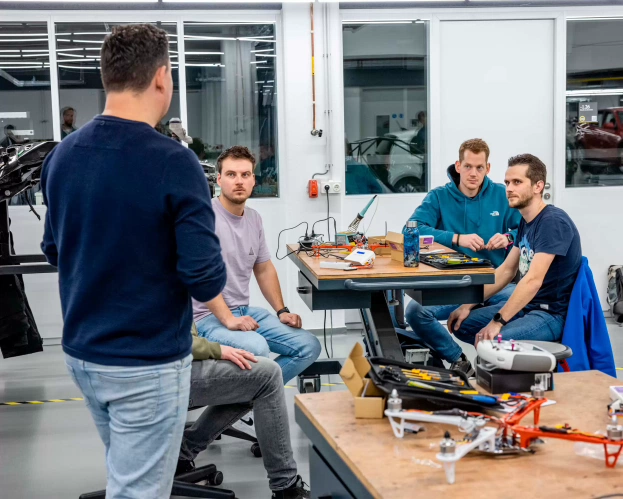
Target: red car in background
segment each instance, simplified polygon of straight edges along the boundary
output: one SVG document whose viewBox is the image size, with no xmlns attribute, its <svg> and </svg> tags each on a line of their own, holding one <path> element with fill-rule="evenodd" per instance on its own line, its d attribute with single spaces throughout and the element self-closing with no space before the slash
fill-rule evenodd
<svg viewBox="0 0 623 499">
<path fill-rule="evenodd" d="M 584 172 L 596 174 L 613 173 L 623 173 L 623 107 L 614 107 L 598 110 L 598 123 L 583 124 L 579 123 L 577 127 L 576 146 L 576 157 L 581 168 Z"/>
</svg>

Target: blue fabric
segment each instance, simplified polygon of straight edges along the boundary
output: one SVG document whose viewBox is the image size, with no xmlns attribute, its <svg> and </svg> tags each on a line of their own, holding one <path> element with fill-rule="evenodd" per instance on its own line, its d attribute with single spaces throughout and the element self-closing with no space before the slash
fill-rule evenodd
<svg viewBox="0 0 623 499">
<path fill-rule="evenodd" d="M 235 317 L 250 316 L 260 325 L 259 329 L 255 331 L 232 331 L 228 329 L 213 315 L 208 316 L 196 323 L 199 336 L 206 338 L 210 341 L 248 351 L 257 356 L 268 357 L 271 351 L 280 354 L 275 360 L 282 370 L 285 384 L 306 369 L 317 359 L 321 352 L 321 345 L 317 338 L 306 330 L 293 328 L 282 323 L 277 316 L 262 308 L 244 306 L 233 309 L 232 313 Z"/>
<path fill-rule="evenodd" d="M 473 199 L 466 196 L 458 189 L 458 175 L 453 164 L 448 170 L 448 175 L 451 181 L 444 186 L 431 191 L 409 219 L 417 221 L 421 235 L 433 235 L 438 243 L 474 257 L 489 259 L 495 267 L 501 266 L 507 255 L 506 249 L 474 252 L 466 248 L 459 248 L 451 243 L 455 234 L 478 234 L 486 243 L 497 233 L 511 233 L 515 239 L 521 216 L 518 211 L 509 207 L 505 186 L 494 183 L 486 176 L 481 191 Z"/>
<path fill-rule="evenodd" d="M 405 318 L 413 331 L 397 329 L 399 333 L 417 341 L 435 352 L 443 359 L 449 362 L 454 362 L 460 359 L 462 351 L 461 347 L 456 343 L 447 328 L 440 324 L 440 320 L 447 320 L 452 312 L 461 305 L 423 306 L 412 300 L 408 305 L 405 312 Z M 485 302 L 485 306 L 505 304 L 515 289 L 515 284 L 511 284 Z"/>
<path fill-rule="evenodd" d="M 180 449 L 189 400 L 192 354 L 172 363 L 156 366 L 127 367 L 105 366 L 83 361 L 67 355 L 65 361 L 71 377 L 82 393 L 106 450 L 107 480 L 106 499 L 162 499 L 169 498 Z"/>
<path fill-rule="evenodd" d="M 536 295 L 526 307 L 527 310 L 542 309 L 554 314 L 565 316 L 573 287 L 581 265 L 582 253 L 580 235 L 574 223 L 564 211 L 552 205 L 545 207 L 529 224 L 522 219 L 515 244 L 520 250 L 519 272 L 522 278 L 528 273 L 535 254 L 544 253 L 555 256 Z"/>
<path fill-rule="evenodd" d="M 608 331 L 590 267 L 587 258 L 583 256 L 582 264 L 577 276 L 570 299 L 568 312 L 561 342 L 572 349 L 573 355 L 567 361 L 571 371 L 598 370 L 616 378 L 616 368 Z"/>
<path fill-rule="evenodd" d="M 41 183 L 47 208 L 42 250 L 51 264 L 58 267 L 60 292 L 64 323 L 63 350 L 75 358 L 99 364 L 122 366 L 164 364 L 190 355 L 192 340 L 190 331 L 192 320 L 191 296 L 201 301 L 208 301 L 219 295 L 226 281 L 226 273 L 217 236 L 207 180 L 194 153 L 173 140 L 160 134 L 147 124 L 110 117 L 98 116 L 55 147 L 44 163 Z"/>
</svg>

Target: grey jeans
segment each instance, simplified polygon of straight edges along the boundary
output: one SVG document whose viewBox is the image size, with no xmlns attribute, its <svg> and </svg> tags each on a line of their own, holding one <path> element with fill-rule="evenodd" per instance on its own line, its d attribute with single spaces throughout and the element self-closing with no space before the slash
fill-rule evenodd
<svg viewBox="0 0 623 499">
<path fill-rule="evenodd" d="M 181 447 L 180 459 L 191 460 L 202 451 L 226 429 L 252 409 L 254 410 L 255 428 L 271 490 L 276 491 L 285 489 L 294 483 L 297 477 L 297 470 L 290 441 L 289 425 L 281 367 L 273 361 L 267 358 L 258 357 L 258 362 L 253 364 L 251 370 L 242 370 L 232 362 L 220 360 L 193 361 L 192 366 L 190 398 L 189 407 L 209 406 L 189 429 L 185 430 Z"/>
</svg>

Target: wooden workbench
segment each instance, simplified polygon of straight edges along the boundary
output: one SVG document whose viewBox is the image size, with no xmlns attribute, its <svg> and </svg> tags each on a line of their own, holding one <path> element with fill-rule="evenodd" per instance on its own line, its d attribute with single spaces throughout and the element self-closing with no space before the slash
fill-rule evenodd
<svg viewBox="0 0 623 499">
<path fill-rule="evenodd" d="M 444 471 L 412 462 L 416 459 L 435 461 L 438 445 L 446 429 L 458 440 L 461 435 L 456 427 L 425 423 L 426 431 L 417 435 L 408 434 L 401 440 L 394 436 L 387 418 L 380 420 L 355 420 L 352 395 L 345 391 L 296 396 L 296 419 L 315 447 L 309 453 L 322 456 L 321 460 L 332 472 L 314 474 L 314 466 L 312 462 L 312 497 L 319 497 L 318 490 L 328 497 L 385 498 L 390 499 L 426 497 L 495 499 L 502 498 L 587 498 L 623 493 L 623 461 L 614 469 L 606 468 L 604 461 L 575 455 L 573 442 L 549 439 L 532 455 L 495 458 L 470 454 L 457 463 L 455 485 L 447 484 Z M 546 393 L 548 398 L 556 400 L 557 404 L 542 409 L 540 425 L 553 425 L 566 423 L 588 432 L 604 430 L 608 422 L 606 407 L 609 402 L 608 387 L 618 382 L 614 379 L 596 371 L 555 374 L 555 391 Z M 339 480 L 351 493 L 327 495 L 325 480 L 335 480 L 332 475 L 339 476 Z M 533 419 L 529 415 L 524 423 L 531 424 Z"/>
<path fill-rule="evenodd" d="M 403 263 L 391 259 L 390 255 L 377 255 L 374 265 L 371 269 L 362 269 L 352 272 L 345 272 L 341 270 L 320 268 L 320 261 L 339 261 L 334 258 L 308 256 L 304 251 L 292 256 L 297 258 L 318 280 L 337 280 L 366 278 L 377 279 L 389 279 L 402 278 L 476 275 L 493 275 L 496 271 L 492 268 L 485 268 L 440 270 L 422 263 L 417 268 L 410 268 L 404 267 Z M 454 251 L 435 242 L 427 251 L 442 250 L 452 252 Z M 299 244 L 287 245 L 288 253 L 298 251 Z M 346 249 L 344 254 L 348 254 Z"/>
</svg>

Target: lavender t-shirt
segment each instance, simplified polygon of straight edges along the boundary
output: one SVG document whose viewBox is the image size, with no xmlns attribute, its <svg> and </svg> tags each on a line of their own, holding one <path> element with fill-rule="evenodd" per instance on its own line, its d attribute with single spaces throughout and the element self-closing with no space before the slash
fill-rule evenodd
<svg viewBox="0 0 623 499">
<path fill-rule="evenodd" d="M 222 294 L 223 298 L 230 309 L 249 305 L 249 285 L 255 264 L 270 261 L 270 254 L 265 241 L 262 219 L 258 212 L 246 206 L 242 217 L 235 215 L 225 209 L 218 198 L 213 198 L 212 202 L 216 223 L 216 233 L 219 239 L 227 271 L 227 282 Z M 196 322 L 210 315 L 210 311 L 206 305 L 193 299 L 194 322 Z"/>
</svg>

